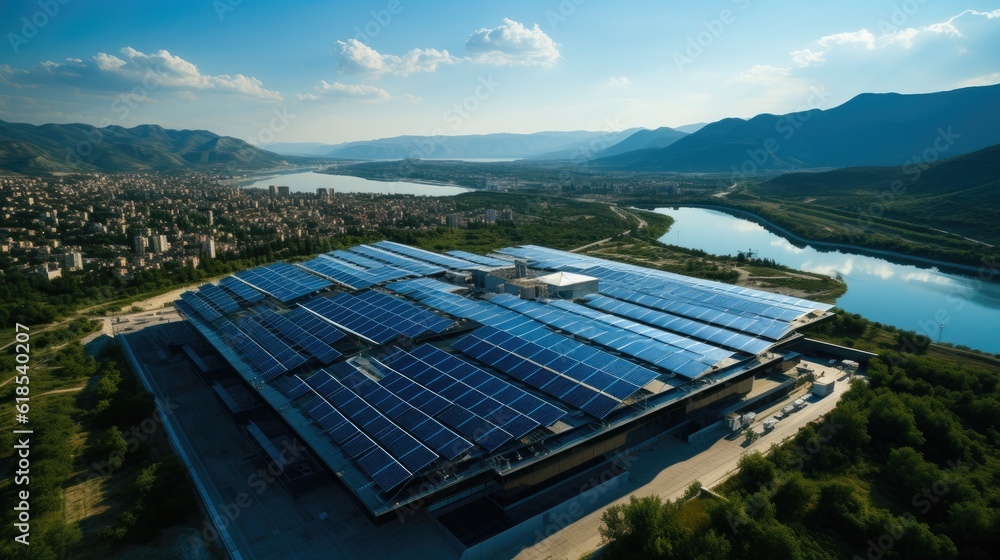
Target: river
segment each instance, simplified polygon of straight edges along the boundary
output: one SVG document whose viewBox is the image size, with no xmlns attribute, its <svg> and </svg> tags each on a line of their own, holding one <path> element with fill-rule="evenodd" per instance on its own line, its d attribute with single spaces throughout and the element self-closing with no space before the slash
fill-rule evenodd
<svg viewBox="0 0 1000 560">
<path fill-rule="evenodd" d="M 924 334 L 936 341 L 948 342 L 994 353 L 1000 353 L 1000 283 L 982 281 L 975 278 L 864 255 L 841 251 L 821 251 L 809 246 L 796 246 L 787 239 L 769 231 L 760 224 L 722 212 L 701 208 L 657 208 L 656 212 L 671 216 L 675 221 L 669 232 L 660 238 L 661 242 L 723 255 L 734 255 L 739 251 L 753 250 L 757 257 L 773 259 L 780 264 L 804 271 L 833 275 L 841 274 L 849 290 L 837 300 L 837 306 L 875 321 Z"/>
<path fill-rule="evenodd" d="M 325 174 L 301 170 L 291 173 L 275 173 L 255 175 L 235 182 L 240 186 L 267 189 L 269 185 L 288 186 L 291 192 L 306 192 L 315 193 L 319 187 L 331 188 L 337 193 L 408 194 L 430 196 L 449 196 L 471 191 L 463 187 L 446 186 L 397 181 L 376 181 L 353 176 Z"/>
</svg>

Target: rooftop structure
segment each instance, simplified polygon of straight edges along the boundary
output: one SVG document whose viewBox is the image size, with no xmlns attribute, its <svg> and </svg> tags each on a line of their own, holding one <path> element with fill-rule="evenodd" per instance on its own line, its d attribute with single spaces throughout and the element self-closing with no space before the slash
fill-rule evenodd
<svg viewBox="0 0 1000 560">
<path fill-rule="evenodd" d="M 392 518 L 402 508 L 426 507 L 446 513 L 483 499 L 504 510 L 529 507 L 533 497 L 627 449 L 701 414 L 718 413 L 715 403 L 750 392 L 754 375 L 782 359 L 771 351 L 801 337 L 794 330 L 829 316 L 830 305 L 529 245 L 508 248 L 488 257 L 455 251 L 443 255 L 389 241 L 324 254 L 300 264 L 279 263 L 242 272 L 182 296 L 176 307 L 261 398 L 275 410 L 378 523 Z M 518 259 L 527 265 L 526 276 L 555 290 L 583 286 L 589 289 L 568 299 L 523 299 L 509 293 L 492 293 L 460 281 L 471 271 L 486 275 Z"/>
</svg>

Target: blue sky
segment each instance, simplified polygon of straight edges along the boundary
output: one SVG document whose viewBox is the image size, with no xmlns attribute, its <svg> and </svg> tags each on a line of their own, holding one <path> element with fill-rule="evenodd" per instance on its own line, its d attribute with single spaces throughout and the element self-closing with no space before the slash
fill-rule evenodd
<svg viewBox="0 0 1000 560">
<path fill-rule="evenodd" d="M 862 92 L 925 92 L 1000 83 L 1000 2 L 983 0 L 945 1 L 923 0 L 812 2 L 780 0 L 648 1 L 548 0 L 478 3 L 471 2 L 239 0 L 155 1 L 5 0 L 0 10 L 5 40 L 0 47 L 0 119 L 18 122 L 81 122 L 100 126 L 154 123 L 173 128 L 201 128 L 259 143 L 313 141 L 332 143 L 408 134 L 429 135 L 674 126 L 729 117 L 833 107 Z"/>
</svg>

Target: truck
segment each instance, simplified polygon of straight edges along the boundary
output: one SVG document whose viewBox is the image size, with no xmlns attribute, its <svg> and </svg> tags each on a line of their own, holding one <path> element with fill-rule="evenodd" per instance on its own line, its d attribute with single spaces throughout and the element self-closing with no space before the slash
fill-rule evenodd
<svg viewBox="0 0 1000 560">
<path fill-rule="evenodd" d="M 763 421 L 763 427 L 766 433 L 773 430 L 775 426 L 778 422 L 778 419 L 772 416 L 768 418 Z"/>
</svg>

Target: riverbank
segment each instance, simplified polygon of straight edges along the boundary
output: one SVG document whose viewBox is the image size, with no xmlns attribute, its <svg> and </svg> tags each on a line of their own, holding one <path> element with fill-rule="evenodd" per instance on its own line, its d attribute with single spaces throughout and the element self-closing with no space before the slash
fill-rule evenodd
<svg viewBox="0 0 1000 560">
<path fill-rule="evenodd" d="M 975 266 L 938 259 L 907 254 L 886 250 L 845 243 L 806 238 L 761 216 L 745 210 L 728 206 L 694 203 L 675 203 L 659 207 L 677 207 L 700 208 L 717 211 L 748 219 L 765 227 L 780 235 L 799 243 L 817 248 L 823 248 L 831 250 L 843 250 L 878 257 L 887 257 L 910 264 L 919 265 L 931 265 L 947 270 L 965 274 L 972 274 L 983 281 L 1000 281 L 1000 272 L 994 263 L 987 263 L 987 266 Z M 639 205 L 636 209 L 653 210 Z"/>
</svg>

